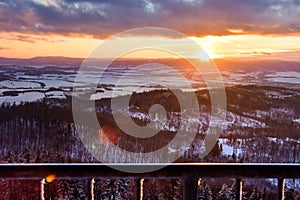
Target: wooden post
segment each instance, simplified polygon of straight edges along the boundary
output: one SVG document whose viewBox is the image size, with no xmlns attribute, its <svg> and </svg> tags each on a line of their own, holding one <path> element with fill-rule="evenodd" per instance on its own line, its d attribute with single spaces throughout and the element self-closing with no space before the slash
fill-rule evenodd
<svg viewBox="0 0 300 200">
<path fill-rule="evenodd" d="M 285 195 L 284 197 L 285 182 L 285 179 L 278 179 L 278 186 L 277 199 L 280 200 L 284 200 Z"/>
<path fill-rule="evenodd" d="M 198 178 L 194 176 L 189 175 L 189 176 L 184 177 L 184 189 L 183 193 L 184 192 L 183 196 L 185 200 L 195 200 L 197 199 L 198 185 Z"/>
</svg>

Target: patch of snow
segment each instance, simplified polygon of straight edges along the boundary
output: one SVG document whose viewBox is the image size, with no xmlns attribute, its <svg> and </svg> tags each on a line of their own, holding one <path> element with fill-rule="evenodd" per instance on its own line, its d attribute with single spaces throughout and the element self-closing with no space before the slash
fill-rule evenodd
<svg viewBox="0 0 300 200">
<path fill-rule="evenodd" d="M 298 119 L 294 119 L 293 122 L 298 123 L 300 124 L 300 118 Z"/>
<path fill-rule="evenodd" d="M 52 79 L 42 79 L 38 81 L 41 82 L 45 84 L 45 88 L 52 88 L 50 87 L 58 88 L 69 87 L 73 87 L 74 85 L 74 83 L 62 80 Z"/>
<path fill-rule="evenodd" d="M 150 117 L 146 114 L 139 112 L 131 112 L 129 113 L 131 117 L 138 119 L 142 121 L 145 121 L 150 120 Z"/>
<path fill-rule="evenodd" d="M 268 81 L 275 82 L 285 83 L 289 83 L 300 84 L 300 72 L 291 71 L 288 71 L 284 72 L 276 72 L 272 74 L 267 74 L 266 76 Z"/>
<path fill-rule="evenodd" d="M 8 80 L 4 80 L 6 81 L 1 81 L 0 84 L 0 88 L 14 88 L 12 89 L 19 88 L 40 88 L 40 84 L 38 83 L 27 81 L 18 81 Z"/>
<path fill-rule="evenodd" d="M 230 156 L 233 154 L 233 147 L 228 145 L 229 144 L 222 144 L 222 146 L 223 152 L 222 150 L 223 155 Z"/>
<path fill-rule="evenodd" d="M 31 102 L 39 100 L 44 98 L 45 97 L 44 93 L 38 92 L 27 92 L 25 93 L 19 93 L 18 96 L 1 96 L 0 99 L 0 103 L 2 103 L 6 102 L 11 104 L 15 103 L 16 104 L 20 104 L 22 102 Z"/>
<path fill-rule="evenodd" d="M 63 91 L 51 91 L 46 93 L 47 98 L 51 98 L 62 99 L 66 99 L 66 96 L 65 96 Z"/>
</svg>

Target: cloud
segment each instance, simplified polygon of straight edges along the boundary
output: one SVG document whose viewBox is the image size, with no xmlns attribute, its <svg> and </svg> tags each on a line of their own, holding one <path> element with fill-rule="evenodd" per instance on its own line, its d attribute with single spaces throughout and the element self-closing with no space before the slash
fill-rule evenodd
<svg viewBox="0 0 300 200">
<path fill-rule="evenodd" d="M 36 43 L 36 41 L 44 41 L 52 43 L 62 42 L 65 40 L 56 38 L 50 37 L 46 36 L 48 35 L 41 36 L 43 35 L 24 34 L 17 33 L 13 32 L 8 33 L 6 32 L 2 33 L 1 34 L 0 39 L 9 40 L 19 41 L 23 42 L 32 43 Z"/>
<path fill-rule="evenodd" d="M 0 30 L 27 33 L 45 34 L 50 33 L 69 35 L 70 34 L 86 34 L 91 35 L 97 38 L 105 38 L 112 34 L 132 28 L 150 26 L 169 28 L 177 30 L 190 36 L 220 35 L 243 34 L 255 33 L 258 34 L 299 34 L 300 30 L 300 0 L 294 0 L 220 0 L 166 0 L 162 1 L 158 0 L 63 0 L 30 0 L 26 1 L 22 0 L 0 0 Z"/>
<path fill-rule="evenodd" d="M 245 51 L 240 52 L 241 55 L 272 55 L 272 53 L 263 51 L 247 51 L 249 52 Z"/>
<path fill-rule="evenodd" d="M 0 45 L 0 50 L 8 50 L 10 48 L 5 47 L 1 47 Z"/>
</svg>

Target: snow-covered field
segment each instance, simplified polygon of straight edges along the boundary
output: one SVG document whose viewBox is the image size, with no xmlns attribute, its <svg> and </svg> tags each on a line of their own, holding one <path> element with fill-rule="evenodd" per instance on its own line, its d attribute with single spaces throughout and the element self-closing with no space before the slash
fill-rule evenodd
<svg viewBox="0 0 300 200">
<path fill-rule="evenodd" d="M 268 80 L 272 82 L 289 83 L 300 84 L 300 72 L 288 71 L 284 72 L 276 72 L 269 74 L 266 75 L 267 79 Z"/>
<path fill-rule="evenodd" d="M 206 88 L 206 86 L 201 75 L 195 72 L 179 70 L 153 64 L 147 67 L 119 66 L 115 66 L 104 73 L 100 79 L 99 74 L 92 70 L 94 68 L 89 68 L 82 72 L 82 77 L 77 85 L 85 86 L 89 83 L 100 83 L 100 91 L 92 95 L 90 99 L 98 99 L 123 95 L 130 94 L 134 91 L 140 92 L 165 88 L 172 88 L 181 89 L 185 91 L 191 91 Z M 24 90 L 25 94 L 19 93 L 18 97 L 0 93 L 0 102 L 14 102 L 18 103 L 22 101 L 35 101 L 45 97 L 55 98 L 56 97 L 61 98 L 66 94 L 54 95 L 46 95 L 42 89 L 47 89 L 51 88 L 62 89 L 68 91 L 73 87 L 76 80 L 77 72 L 72 67 L 58 66 L 38 66 L 40 67 L 30 66 L 25 67 L 19 66 L 2 66 L 0 73 L 0 89 L 6 89 L 6 91 Z M 222 71 L 221 73 L 224 85 L 255 84 L 271 85 L 282 84 L 293 84 L 300 87 L 300 72 L 290 71 L 283 72 L 269 71 L 271 72 L 249 71 L 238 70 L 236 71 Z M 206 72 L 202 74 L 210 79 L 215 76 L 215 73 Z M 26 94 L 29 90 L 35 90 L 34 93 Z M 275 97 L 281 94 L 269 94 Z"/>
<path fill-rule="evenodd" d="M 0 84 L 1 88 L 16 89 L 21 89 L 26 88 L 28 89 L 39 88 L 42 86 L 38 83 L 29 81 L 10 80 L 3 80 L 5 81 L 1 81 Z"/>
<path fill-rule="evenodd" d="M 45 97 L 45 95 L 43 93 L 39 92 L 27 92 L 25 93 L 19 93 L 18 96 L 2 96 L 0 99 L 0 103 L 2 103 L 4 102 L 13 104 L 14 103 L 18 105 L 19 104 L 22 102 L 26 102 L 24 101 L 30 102 L 39 100 Z"/>
</svg>

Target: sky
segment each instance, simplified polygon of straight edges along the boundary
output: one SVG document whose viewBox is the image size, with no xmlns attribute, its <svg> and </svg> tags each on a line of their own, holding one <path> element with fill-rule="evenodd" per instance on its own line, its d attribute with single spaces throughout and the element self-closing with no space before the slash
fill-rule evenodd
<svg viewBox="0 0 300 200">
<path fill-rule="evenodd" d="M 85 57 L 105 40 L 118 33 L 132 28 L 149 27 L 156 27 L 169 28 L 180 32 L 200 45 L 213 58 L 228 58 L 251 57 L 276 58 L 292 60 L 300 60 L 300 0 L 0 0 L 0 57 L 28 58 L 38 56 L 52 56 Z M 157 39 L 171 43 L 178 42 L 187 38 L 163 38 L 159 35 L 147 36 L 139 35 L 130 35 L 116 40 L 116 49 L 125 40 L 136 42 Z M 130 56 L 141 57 L 163 57 L 167 55 L 156 52 L 141 52 Z M 183 51 L 192 51 L 188 46 Z M 109 57 L 109 52 L 102 57 Z M 196 57 L 198 52 L 192 52 Z"/>
</svg>

